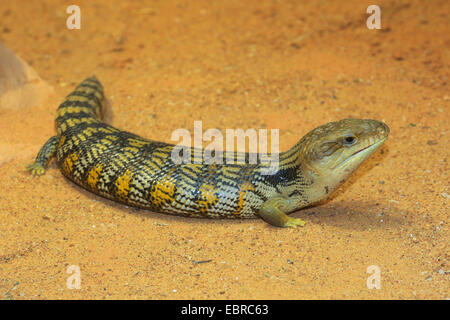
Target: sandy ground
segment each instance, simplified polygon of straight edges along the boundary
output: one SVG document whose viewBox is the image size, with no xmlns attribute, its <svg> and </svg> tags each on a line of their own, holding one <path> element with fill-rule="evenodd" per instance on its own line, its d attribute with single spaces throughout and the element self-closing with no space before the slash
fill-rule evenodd
<svg viewBox="0 0 450 320">
<path fill-rule="evenodd" d="M 250 299 L 353 299 L 442 299 L 450 297 L 448 254 L 449 150 L 449 93 L 450 30 L 448 20 L 450 5 L 449 1 L 377 1 L 382 10 L 382 31 L 365 28 L 367 1 L 144 1 L 76 1 L 82 9 L 81 31 L 66 29 L 66 7 L 74 1 L 21 1 L 0 2 L 0 40 L 28 63 L 56 90 L 47 102 L 37 106 L 12 109 L 0 105 L 0 299 Z M 57 106 L 76 84 L 94 72 L 103 83 L 111 105 L 106 120 L 115 126 L 157 140 L 169 142 L 173 129 L 182 128 L 192 129 L 194 120 L 203 120 L 203 128 L 257 128 L 280 129 L 280 148 L 286 150 L 311 129 L 326 122 L 349 117 L 383 119 L 392 130 L 389 139 L 328 202 L 293 214 L 309 222 L 299 230 L 274 228 L 259 220 L 235 221 L 189 219 L 135 210 L 90 194 L 65 179 L 53 163 L 44 177 L 32 178 L 23 168 L 31 162 L 44 141 L 55 133 L 53 122 Z M 367 289 L 367 268 L 373 264 L 380 269 L 381 289 Z M 81 272 L 81 289 L 67 289 L 68 266 L 77 265 Z"/>
</svg>

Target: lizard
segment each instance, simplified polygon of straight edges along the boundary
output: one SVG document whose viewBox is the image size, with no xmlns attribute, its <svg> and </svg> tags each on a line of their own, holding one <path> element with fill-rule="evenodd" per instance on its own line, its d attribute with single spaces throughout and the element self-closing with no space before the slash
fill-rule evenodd
<svg viewBox="0 0 450 320">
<path fill-rule="evenodd" d="M 34 177 L 44 174 L 50 162 L 54 157 L 63 175 L 76 184 L 100 196 L 130 206 L 173 215 L 202 218 L 261 218 L 272 226 L 297 228 L 306 222 L 288 215 L 302 208 L 316 204 L 327 198 L 373 153 L 382 145 L 389 135 L 389 127 L 383 122 L 370 119 L 355 119 L 349 118 L 324 124 L 310 131 L 291 148 L 278 154 L 278 170 L 272 175 L 263 174 L 264 164 L 259 160 L 255 163 L 174 163 L 171 156 L 175 145 L 146 139 L 132 133 L 120 130 L 102 121 L 105 110 L 105 97 L 102 85 L 94 75 L 80 83 L 65 99 L 57 109 L 55 122 L 57 134 L 49 139 L 39 151 L 34 162 L 26 168 Z M 193 153 L 200 151 L 191 149 Z"/>
</svg>

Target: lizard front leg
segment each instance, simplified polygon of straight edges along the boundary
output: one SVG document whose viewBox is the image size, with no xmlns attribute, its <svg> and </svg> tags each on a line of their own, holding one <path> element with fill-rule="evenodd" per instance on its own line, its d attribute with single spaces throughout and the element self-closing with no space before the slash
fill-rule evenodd
<svg viewBox="0 0 450 320">
<path fill-rule="evenodd" d="M 294 218 L 290 217 L 282 211 L 289 207 L 289 198 L 277 197 L 268 200 L 264 203 L 259 211 L 258 215 L 265 221 L 272 225 L 279 227 L 289 227 L 296 228 L 299 226 L 305 226 L 306 222 L 298 218 Z"/>
<path fill-rule="evenodd" d="M 36 161 L 25 168 L 34 176 L 39 175 L 43 175 L 47 166 L 50 161 L 55 155 L 57 147 L 59 140 L 59 136 L 53 136 L 43 145 L 38 154 L 35 160 Z"/>
</svg>

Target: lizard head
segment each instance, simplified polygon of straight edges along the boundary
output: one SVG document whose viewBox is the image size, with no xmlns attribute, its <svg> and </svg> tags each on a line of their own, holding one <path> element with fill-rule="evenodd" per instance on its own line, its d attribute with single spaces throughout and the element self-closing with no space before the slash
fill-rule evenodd
<svg viewBox="0 0 450 320">
<path fill-rule="evenodd" d="M 317 128 L 305 135 L 299 143 L 302 163 L 306 164 L 307 169 L 315 180 L 319 180 L 321 185 L 327 190 L 327 194 L 334 189 L 341 183 L 369 157 L 387 138 L 389 133 L 389 129 L 387 125 L 379 121 L 366 119 L 345 119 L 340 121 L 328 123 Z"/>
</svg>

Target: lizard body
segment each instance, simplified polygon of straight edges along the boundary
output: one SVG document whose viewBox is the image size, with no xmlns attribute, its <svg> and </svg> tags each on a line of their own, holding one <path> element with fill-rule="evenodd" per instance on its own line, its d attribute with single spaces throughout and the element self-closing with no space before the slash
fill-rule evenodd
<svg viewBox="0 0 450 320">
<path fill-rule="evenodd" d="M 262 173 L 265 167 L 259 160 L 256 164 L 204 163 L 189 163 L 175 164 L 170 156 L 175 145 L 145 139 L 131 133 L 120 130 L 101 121 L 104 110 L 104 97 L 102 84 L 93 76 L 80 83 L 57 109 L 56 124 L 57 134 L 49 139 L 40 150 L 34 163 L 27 167 L 32 175 L 43 175 L 50 160 L 56 158 L 57 163 L 64 176 L 86 189 L 103 197 L 132 206 L 175 215 L 204 218 L 250 218 L 261 217 L 270 224 L 282 227 L 294 227 L 305 224 L 302 220 L 289 217 L 289 213 L 318 202 L 327 197 L 366 159 L 387 139 L 389 129 L 384 123 L 373 120 L 349 119 L 329 123 L 312 130 L 290 149 L 279 154 L 279 169 L 275 174 L 267 175 Z M 192 154 L 203 150 L 191 149 Z"/>
</svg>

